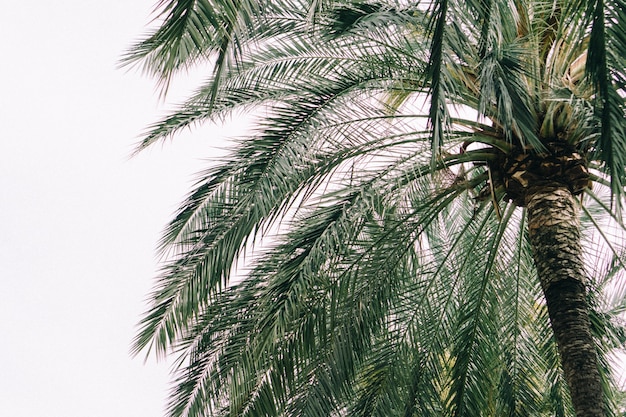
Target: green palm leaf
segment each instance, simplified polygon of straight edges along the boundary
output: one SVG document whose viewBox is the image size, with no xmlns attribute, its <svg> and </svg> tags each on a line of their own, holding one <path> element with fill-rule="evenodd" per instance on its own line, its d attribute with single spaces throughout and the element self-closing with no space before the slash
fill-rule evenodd
<svg viewBox="0 0 626 417">
<path fill-rule="evenodd" d="M 141 64 L 164 83 L 187 66 L 209 63 L 213 69 L 206 82 L 175 112 L 149 127 L 138 152 L 192 125 L 224 120 L 243 111 L 258 115 L 251 135 L 234 142 L 230 155 L 198 174 L 198 182 L 166 229 L 160 244 L 164 264 L 132 351 L 155 350 L 158 355 L 179 354 L 168 411 L 171 416 L 527 416 L 618 415 L 620 397 L 610 367 L 610 354 L 624 345 L 624 229 L 619 210 L 624 198 L 624 72 L 626 56 L 622 4 L 617 1 L 472 1 L 442 0 L 408 5 L 401 2 L 285 1 L 267 3 L 223 0 L 162 2 L 160 27 L 130 50 L 124 62 Z M 590 384 L 571 374 L 571 355 L 552 296 L 563 282 L 576 289 L 584 317 L 583 345 L 592 346 Z M 543 240 L 561 240 L 560 226 L 572 208 L 572 238 L 555 251 Z M 602 414 L 588 414 L 581 388 L 595 387 Z M 553 282 L 564 270 L 565 255 L 580 248 L 576 259 L 567 261 L 570 274 Z M 542 219 L 556 200 L 566 209 Z"/>
</svg>

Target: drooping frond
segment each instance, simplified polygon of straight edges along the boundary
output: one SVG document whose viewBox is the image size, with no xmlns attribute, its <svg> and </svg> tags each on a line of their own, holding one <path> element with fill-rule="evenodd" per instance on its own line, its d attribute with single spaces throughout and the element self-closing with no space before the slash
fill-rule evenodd
<svg viewBox="0 0 626 417">
<path fill-rule="evenodd" d="M 173 2 L 161 0 L 157 7 L 158 15 L 155 20 L 160 21 L 160 27 L 145 39 L 133 46 L 123 59 L 123 63 L 127 64 L 141 61 L 145 71 L 160 78 L 163 83 L 167 84 L 174 73 L 181 69 L 187 68 L 216 54 L 216 74 L 220 72 L 231 53 L 230 48 L 240 48 L 242 40 L 246 38 L 247 27 L 260 22 L 253 16 L 261 14 L 258 4 L 254 1 L 242 0 L 225 1 L 195 0 L 178 0 Z"/>
<path fill-rule="evenodd" d="M 620 204 L 626 184 L 626 121 L 626 109 L 624 103 L 626 80 L 626 30 L 623 23 L 626 19 L 626 9 L 622 1 L 589 0 L 585 2 L 585 39 L 588 44 L 585 66 L 587 75 L 595 93 L 593 102 L 596 113 L 597 133 L 594 138 L 594 149 L 596 156 L 604 165 L 604 169 L 609 176 L 618 211 L 622 210 Z"/>
</svg>

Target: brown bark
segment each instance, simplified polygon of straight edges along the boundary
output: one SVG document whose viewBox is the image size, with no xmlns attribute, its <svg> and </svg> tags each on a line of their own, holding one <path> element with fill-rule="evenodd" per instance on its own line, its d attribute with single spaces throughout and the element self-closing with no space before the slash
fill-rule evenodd
<svg viewBox="0 0 626 417">
<path fill-rule="evenodd" d="M 533 254 L 539 277 L 546 301 L 551 323 L 557 343 L 563 369 L 577 417 L 605 417 L 602 386 L 595 347 L 590 328 L 583 261 L 580 240 L 580 228 L 576 203 L 567 187 L 555 183 L 544 185 L 528 191 L 526 199 L 529 233 Z"/>
</svg>

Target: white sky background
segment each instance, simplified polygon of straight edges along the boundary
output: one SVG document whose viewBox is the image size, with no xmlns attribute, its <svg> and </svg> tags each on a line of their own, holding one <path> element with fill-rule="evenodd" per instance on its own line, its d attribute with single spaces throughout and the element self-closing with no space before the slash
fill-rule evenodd
<svg viewBox="0 0 626 417">
<path fill-rule="evenodd" d="M 239 133 L 207 128 L 179 136 L 174 143 L 156 147 L 133 159 L 127 158 L 145 127 L 164 113 L 168 106 L 159 101 L 154 82 L 138 72 L 116 69 L 121 53 L 146 32 L 155 0 L 57 0 L 3 1 L 0 21 L 0 417 L 146 417 L 163 416 L 169 384 L 169 364 L 129 357 L 129 347 L 158 266 L 154 251 L 161 231 L 190 187 L 204 157 L 213 157 L 224 144 L 223 137 Z"/>
</svg>

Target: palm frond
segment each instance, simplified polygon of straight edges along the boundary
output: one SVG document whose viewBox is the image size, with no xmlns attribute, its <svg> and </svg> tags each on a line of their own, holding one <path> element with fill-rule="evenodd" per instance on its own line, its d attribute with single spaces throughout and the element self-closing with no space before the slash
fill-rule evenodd
<svg viewBox="0 0 626 417">
<path fill-rule="evenodd" d="M 206 58 L 213 53 L 217 53 L 218 69 L 224 64 L 228 49 L 233 42 L 236 47 L 241 37 L 239 33 L 245 30 L 252 20 L 258 8 L 255 2 L 241 1 L 180 0 L 175 2 L 161 1 L 157 7 L 158 13 L 157 19 L 163 19 L 160 27 L 145 39 L 133 46 L 123 58 L 122 63 L 126 65 L 143 60 L 143 69 L 152 75 L 156 75 L 166 86 L 173 74 L 182 68 L 186 68 Z"/>
<path fill-rule="evenodd" d="M 621 1 L 603 1 L 597 0 L 588 2 L 587 14 L 591 22 L 587 60 L 586 65 L 587 73 L 597 92 L 595 103 L 600 131 L 596 141 L 596 151 L 600 160 L 604 162 L 606 172 L 610 175 L 612 192 L 616 197 L 615 201 L 619 212 L 621 198 L 624 194 L 626 157 L 626 130 L 624 100 L 626 73 L 624 69 L 626 65 L 626 32 L 622 23 L 626 18 L 626 11 Z"/>
</svg>

